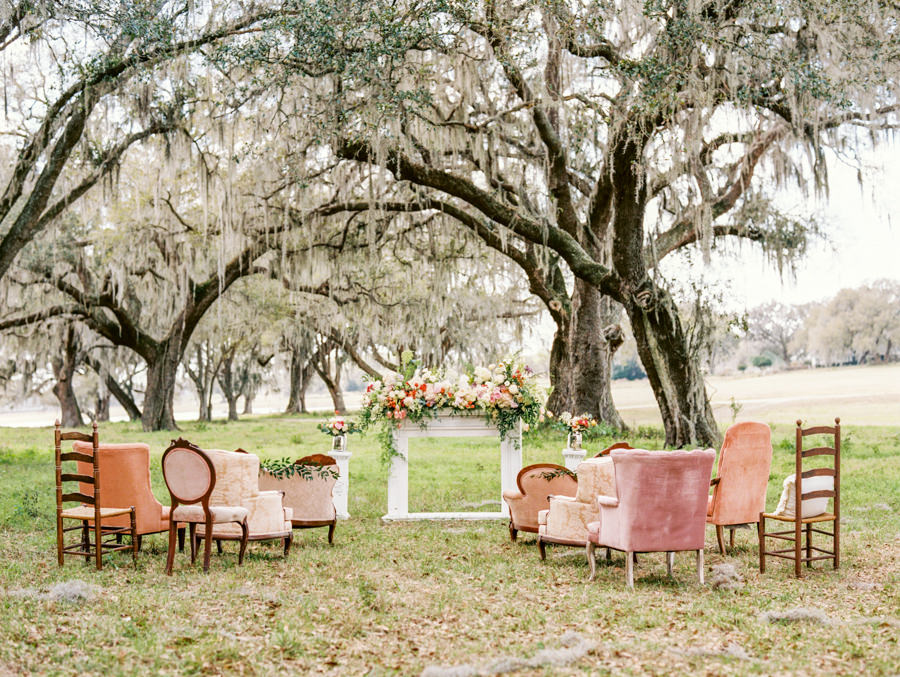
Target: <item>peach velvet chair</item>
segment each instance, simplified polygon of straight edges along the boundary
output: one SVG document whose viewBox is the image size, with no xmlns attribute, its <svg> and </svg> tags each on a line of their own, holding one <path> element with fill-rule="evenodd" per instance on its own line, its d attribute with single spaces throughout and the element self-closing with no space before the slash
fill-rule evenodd
<svg viewBox="0 0 900 677">
<path fill-rule="evenodd" d="M 207 532 L 211 531 L 214 525 L 233 522 L 239 525 L 241 533 L 238 563 L 242 564 L 248 538 L 248 509 L 238 505 L 212 504 L 211 499 L 217 484 L 217 473 L 209 454 L 182 438 L 172 442 L 163 454 L 161 462 L 164 479 L 171 496 L 171 514 L 169 534 L 169 543 L 165 572 L 171 576 L 174 560 L 176 533 L 175 524 L 185 522 L 190 525 L 191 563 L 195 562 L 196 548 L 196 529 L 198 524 L 203 524 Z M 211 539 L 207 539 L 205 545 L 203 571 L 208 572 L 211 548 Z"/>
<path fill-rule="evenodd" d="M 338 465 L 333 457 L 320 454 L 314 454 L 295 461 L 296 472 L 288 477 L 276 477 L 266 471 L 261 472 L 259 479 L 260 488 L 283 493 L 285 506 L 291 513 L 289 528 L 301 529 L 328 526 L 328 542 L 332 544 L 337 518 L 333 500 L 333 490 L 339 476 Z"/>
<path fill-rule="evenodd" d="M 162 505 L 153 494 L 151 486 L 149 445 L 139 443 L 120 443 L 116 444 L 101 444 L 98 448 L 98 460 L 102 469 L 101 482 L 102 507 L 124 505 L 133 505 L 135 509 L 137 538 L 137 549 L 141 548 L 143 535 L 168 532 L 170 507 Z M 77 441 L 73 445 L 74 452 L 92 454 L 91 444 Z M 107 520 L 111 526 L 126 527 L 128 520 L 126 516 Z M 92 465 L 82 460 L 79 464 L 79 472 L 87 472 Z M 179 531 L 179 542 L 183 550 L 184 532 L 184 526 Z"/>
<path fill-rule="evenodd" d="M 282 491 L 260 491 L 260 464 L 258 456 L 243 451 L 205 450 L 215 468 L 217 479 L 216 485 L 210 498 L 210 505 L 233 505 L 242 506 L 248 510 L 247 524 L 249 532 L 248 541 L 255 541 L 281 539 L 286 557 L 292 544 L 291 509 L 286 507 Z M 240 540 L 242 536 L 240 526 L 234 523 L 223 523 L 214 525 L 211 538 L 217 542 L 217 548 L 221 553 L 221 540 Z M 197 539 L 206 538 L 206 526 L 197 526 Z"/>
<path fill-rule="evenodd" d="M 597 545 L 626 552 L 626 584 L 633 589 L 634 552 L 667 552 L 667 570 L 671 576 L 675 551 L 695 550 L 697 554 L 697 568 L 699 579 L 703 583 L 703 556 L 707 495 L 715 454 L 713 449 L 700 449 L 689 451 L 649 451 L 636 449 L 627 451 L 615 450 L 610 455 L 614 465 L 617 496 L 602 495 L 597 498 L 601 515 L 599 522 L 591 525 L 587 553 L 593 579 L 596 573 L 594 549 Z"/>
<path fill-rule="evenodd" d="M 518 531 L 538 533 L 538 516 L 540 511 L 549 509 L 551 495 L 574 497 L 577 489 L 576 478 L 563 466 L 552 463 L 538 463 L 521 468 L 516 479 L 518 491 L 506 490 L 501 494 L 509 507 L 510 513 L 509 531 L 511 540 L 516 541 Z"/>
<path fill-rule="evenodd" d="M 716 477 L 710 481 L 714 491 L 708 499 L 707 523 L 715 525 L 719 551 L 725 555 L 724 528 L 730 527 L 730 547 L 734 547 L 735 527 L 744 524 L 758 524 L 759 515 L 764 509 L 773 452 L 771 441 L 771 430 L 767 424 L 756 422 L 744 422 L 730 426 L 726 432 L 720 453 Z"/>
<path fill-rule="evenodd" d="M 608 456 L 585 459 L 576 467 L 577 481 L 575 496 L 549 496 L 549 509 L 539 512 L 538 548 L 541 559 L 546 558 L 545 547 L 546 543 L 578 547 L 585 547 L 588 537 L 588 524 L 599 520 L 599 509 L 597 503 L 597 497 L 602 494 L 615 495 L 615 478 L 613 462 Z"/>
</svg>

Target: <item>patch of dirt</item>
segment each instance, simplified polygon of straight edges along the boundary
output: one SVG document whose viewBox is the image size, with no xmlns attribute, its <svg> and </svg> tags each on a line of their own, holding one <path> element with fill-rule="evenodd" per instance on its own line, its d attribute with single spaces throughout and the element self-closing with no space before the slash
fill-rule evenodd
<svg viewBox="0 0 900 677">
<path fill-rule="evenodd" d="M 453 666 L 429 666 L 421 673 L 422 677 L 475 677 L 500 675 L 532 668 L 542 668 L 561 667 L 580 660 L 595 648 L 595 644 L 577 633 L 567 632 L 560 638 L 561 648 L 540 650 L 532 658 L 514 657 L 500 657 L 488 660 L 478 665 L 472 664 L 465 664 Z"/>
</svg>

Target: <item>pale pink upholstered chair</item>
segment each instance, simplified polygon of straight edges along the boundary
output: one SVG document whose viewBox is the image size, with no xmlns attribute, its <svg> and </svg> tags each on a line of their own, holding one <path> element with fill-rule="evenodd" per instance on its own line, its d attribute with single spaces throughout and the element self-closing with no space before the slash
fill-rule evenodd
<svg viewBox="0 0 900 677">
<path fill-rule="evenodd" d="M 730 546 L 734 547 L 735 526 L 746 524 L 758 524 L 759 514 L 765 510 L 765 502 L 773 451 L 771 441 L 771 430 L 767 424 L 756 422 L 743 422 L 728 427 L 720 453 L 716 477 L 710 481 L 714 491 L 708 499 L 707 523 L 715 525 L 719 550 L 725 555 L 724 528 L 730 527 Z"/>
<path fill-rule="evenodd" d="M 235 523 L 239 525 L 242 534 L 238 563 L 242 563 L 248 536 L 247 520 L 248 512 L 247 508 L 235 505 L 211 505 L 210 500 L 217 483 L 216 470 L 208 454 L 186 440 L 178 439 L 171 444 L 163 454 L 161 463 L 164 479 L 171 497 L 171 506 L 166 574 L 171 576 L 174 560 L 177 523 L 188 523 L 191 531 L 191 563 L 195 562 L 196 548 L 196 524 L 203 524 L 208 531 L 212 530 L 214 524 Z M 203 569 L 208 572 L 212 540 L 207 539 L 205 546 Z"/>
<path fill-rule="evenodd" d="M 502 493 L 503 498 L 509 507 L 510 513 L 509 531 L 511 540 L 515 542 L 518 531 L 538 533 L 538 516 L 540 511 L 550 509 L 550 495 L 575 497 L 577 486 L 575 476 L 563 466 L 552 463 L 538 463 L 521 468 L 516 479 L 518 491 L 507 490 Z"/>
<path fill-rule="evenodd" d="M 587 553 L 593 579 L 596 572 L 594 549 L 597 545 L 626 552 L 626 579 L 628 587 L 633 587 L 633 554 L 637 552 L 667 552 L 667 571 L 671 574 L 675 551 L 696 550 L 698 577 L 703 584 L 703 555 L 708 489 L 715 453 L 712 449 L 685 451 L 648 451 L 635 449 L 627 451 L 614 450 L 611 454 L 615 472 L 616 497 L 602 495 L 597 499 L 601 515 L 600 521 L 589 526 Z"/>
</svg>

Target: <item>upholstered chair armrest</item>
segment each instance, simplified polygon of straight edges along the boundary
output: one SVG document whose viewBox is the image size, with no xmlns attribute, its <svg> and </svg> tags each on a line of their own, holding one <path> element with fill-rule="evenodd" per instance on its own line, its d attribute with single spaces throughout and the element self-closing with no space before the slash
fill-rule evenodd
<svg viewBox="0 0 900 677">
<path fill-rule="evenodd" d="M 502 493 L 502 497 L 507 500 L 516 501 L 522 500 L 524 497 L 522 493 L 517 490 L 504 490 Z"/>
<path fill-rule="evenodd" d="M 549 495 L 548 498 L 551 503 L 559 501 L 569 502 L 573 502 L 576 500 L 574 496 L 558 495 Z"/>
<path fill-rule="evenodd" d="M 249 510 L 248 526 L 251 534 L 273 533 L 283 531 L 285 518 L 282 491 L 263 491 L 251 498 L 246 499 L 244 504 Z"/>
<path fill-rule="evenodd" d="M 619 498 L 601 495 L 597 497 L 598 506 L 603 506 L 613 508 L 618 507 L 619 503 Z"/>
</svg>

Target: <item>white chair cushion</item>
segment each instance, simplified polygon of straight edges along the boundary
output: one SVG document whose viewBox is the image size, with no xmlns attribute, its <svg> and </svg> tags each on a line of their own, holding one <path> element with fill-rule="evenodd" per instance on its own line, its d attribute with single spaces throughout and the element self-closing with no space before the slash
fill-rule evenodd
<svg viewBox="0 0 900 677">
<path fill-rule="evenodd" d="M 783 481 L 783 489 L 778 506 L 774 514 L 785 517 L 795 517 L 795 475 L 791 474 Z M 806 518 L 818 516 L 826 512 L 828 507 L 829 498 L 814 498 L 802 500 L 801 518 Z M 802 491 L 806 493 L 823 490 L 834 490 L 834 476 L 815 476 L 804 479 L 802 483 Z"/>
</svg>

